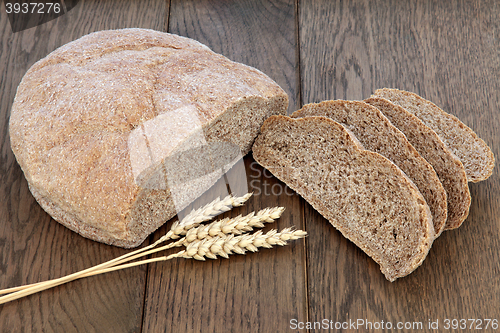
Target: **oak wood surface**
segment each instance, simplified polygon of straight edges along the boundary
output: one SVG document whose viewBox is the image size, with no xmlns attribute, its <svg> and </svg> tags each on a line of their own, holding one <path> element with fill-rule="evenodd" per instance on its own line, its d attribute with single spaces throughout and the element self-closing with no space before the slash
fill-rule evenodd
<svg viewBox="0 0 500 333">
<path fill-rule="evenodd" d="M 171 32 L 196 39 L 233 60 L 258 68 L 279 83 L 290 96 L 289 114 L 306 103 L 330 99 L 364 99 L 377 88 L 392 87 L 413 91 L 436 103 L 474 129 L 498 157 L 500 152 L 500 3 L 496 1 L 398 1 L 394 0 L 354 1 L 302 0 L 244 1 L 188 0 L 107 1 L 85 0 L 57 20 L 13 34 L 2 4 L 0 18 L 0 289 L 66 275 L 110 259 L 128 251 L 87 240 L 56 223 L 35 201 L 10 148 L 8 120 L 17 85 L 32 64 L 58 47 L 87 33 L 104 29 L 139 27 Z M 472 201 L 469 217 L 458 230 L 446 231 L 437 239 L 422 266 L 409 276 L 392 283 L 385 280 L 376 263 L 345 238 L 301 198 L 257 164 L 250 155 L 245 157 L 246 183 L 239 191 L 248 189 L 255 193 L 246 205 L 224 215 L 231 216 L 278 205 L 287 207 L 276 227 L 295 226 L 309 231 L 308 238 L 288 246 L 220 260 L 203 262 L 179 259 L 84 279 L 0 306 L 0 332 L 249 332 L 328 331 L 320 329 L 291 329 L 290 321 L 345 321 L 363 319 L 373 322 L 422 322 L 425 331 L 430 320 L 438 320 L 442 329 L 446 318 L 500 318 L 500 182 L 498 167 L 487 181 L 470 185 Z M 223 179 L 190 207 L 196 207 L 228 192 Z M 151 241 L 166 232 L 171 221 L 151 236 Z M 330 330 L 335 331 L 371 331 L 361 327 L 357 330 Z"/>
<path fill-rule="evenodd" d="M 365 99 L 377 88 L 392 87 L 415 92 L 439 105 L 471 127 L 492 147 L 494 154 L 498 157 L 500 100 L 499 95 L 500 6 L 495 1 L 402 1 L 303 1 L 299 7 L 300 50 L 303 102 L 307 103 L 330 99 Z M 499 203 L 500 183 L 497 169 L 488 181 L 469 185 L 473 200 L 468 218 L 458 230 L 444 232 L 434 243 L 429 255 L 421 267 L 409 276 L 390 284 L 384 282 L 376 264 L 357 248 L 325 223 L 320 223 L 321 218 L 310 206 L 306 205 L 306 221 L 311 240 L 308 247 L 308 277 L 311 320 L 330 318 L 334 320 L 365 319 L 376 322 L 420 321 L 427 325 L 429 319 L 442 321 L 446 318 L 481 318 L 498 317 L 500 309 L 499 247 Z"/>
</svg>

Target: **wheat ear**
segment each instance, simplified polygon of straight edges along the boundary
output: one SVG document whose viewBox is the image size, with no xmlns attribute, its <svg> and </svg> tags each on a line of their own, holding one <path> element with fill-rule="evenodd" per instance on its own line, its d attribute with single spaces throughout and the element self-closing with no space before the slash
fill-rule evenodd
<svg viewBox="0 0 500 333">
<path fill-rule="evenodd" d="M 272 208 L 267 208 L 262 210 L 257 213 L 253 212 L 245 216 L 240 215 L 231 219 L 228 218 L 190 229 L 186 232 L 184 245 L 185 245 L 198 239 L 204 239 L 210 237 L 221 236 L 227 234 L 233 234 L 238 235 L 253 230 L 253 228 L 263 228 L 265 223 L 270 223 L 279 218 L 284 210 L 284 207 L 276 207 Z"/>
<path fill-rule="evenodd" d="M 257 252 L 259 247 L 270 248 L 274 245 L 278 245 L 282 246 L 286 245 L 288 241 L 303 238 L 308 234 L 304 231 L 300 230 L 294 230 L 291 228 L 287 228 L 279 232 L 276 230 L 272 230 L 264 234 L 261 230 L 252 234 L 236 235 L 223 235 L 195 241 L 189 244 L 184 251 L 179 252 L 179 256 L 186 258 L 193 258 L 199 260 L 205 260 L 205 257 L 215 259 L 219 256 L 226 258 L 231 254 L 245 254 L 246 251 Z"/>
</svg>

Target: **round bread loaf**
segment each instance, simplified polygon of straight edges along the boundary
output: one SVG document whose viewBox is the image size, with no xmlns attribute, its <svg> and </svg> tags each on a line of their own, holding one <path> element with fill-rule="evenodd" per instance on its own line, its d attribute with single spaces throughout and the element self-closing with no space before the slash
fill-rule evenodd
<svg viewBox="0 0 500 333">
<path fill-rule="evenodd" d="M 38 202 L 55 220 L 90 239 L 123 247 L 137 247 L 146 237 L 214 184 L 221 174 L 217 169 L 221 159 L 229 162 L 238 156 L 248 153 L 265 119 L 272 115 L 285 113 L 288 106 L 288 96 L 276 83 L 260 71 L 245 65 L 233 62 L 196 41 L 175 35 L 142 29 L 123 29 L 92 33 L 59 48 L 33 65 L 23 78 L 18 88 L 11 113 L 9 128 L 12 149 L 24 173 L 31 191 Z M 175 199 L 171 186 L 176 186 Z M 217 144 L 216 149 L 205 149 Z"/>
</svg>

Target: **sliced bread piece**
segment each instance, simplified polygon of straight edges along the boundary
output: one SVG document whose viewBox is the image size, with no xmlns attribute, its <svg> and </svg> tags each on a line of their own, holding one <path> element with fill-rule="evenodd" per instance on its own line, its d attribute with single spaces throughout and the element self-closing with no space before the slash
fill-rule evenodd
<svg viewBox="0 0 500 333">
<path fill-rule="evenodd" d="M 351 131 L 361 143 L 365 149 L 381 154 L 396 164 L 415 184 L 425 199 L 431 210 L 436 238 L 444 228 L 447 217 L 447 202 L 446 193 L 434 169 L 415 149 L 408 141 L 403 133 L 394 126 L 377 108 L 360 101 L 352 101 L 336 100 L 309 104 L 292 114 L 291 118 L 301 118 L 309 116 L 324 116 L 330 118 L 339 123 Z"/>
<path fill-rule="evenodd" d="M 472 182 L 476 182 L 487 179 L 492 174 L 495 162 L 493 153 L 483 140 L 478 137 L 476 133 L 456 117 L 444 111 L 433 103 L 413 93 L 396 89 L 383 88 L 375 91 L 374 95 L 389 100 L 393 103 L 402 107 L 420 119 L 426 125 L 435 131 L 440 138 L 447 146 L 461 161 L 464 165 L 468 181 Z"/>
<path fill-rule="evenodd" d="M 347 238 L 356 244 L 379 264 L 382 272 L 388 280 L 393 281 L 412 272 L 423 262 L 434 240 L 434 231 L 430 210 L 417 188 L 396 165 L 381 155 L 364 149 L 354 136 L 340 124 L 326 117 L 309 117 L 298 119 L 282 116 L 272 116 L 266 120 L 253 147 L 253 155 L 256 161 L 298 193 Z"/>
<path fill-rule="evenodd" d="M 447 200 L 448 218 L 445 226 L 445 230 L 459 227 L 468 215 L 471 200 L 465 170 L 461 162 L 446 146 L 434 131 L 423 123 L 421 120 L 401 107 L 396 105 L 385 99 L 377 97 L 372 97 L 365 100 L 365 102 L 378 108 L 391 122 L 395 126 L 405 134 L 408 140 L 415 148 L 434 168 L 447 194 Z"/>
</svg>

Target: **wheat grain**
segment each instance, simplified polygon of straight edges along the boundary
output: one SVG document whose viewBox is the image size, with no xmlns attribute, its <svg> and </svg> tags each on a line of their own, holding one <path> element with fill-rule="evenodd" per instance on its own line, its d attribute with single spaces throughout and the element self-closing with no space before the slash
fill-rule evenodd
<svg viewBox="0 0 500 333">
<path fill-rule="evenodd" d="M 179 221 L 173 223 L 170 230 L 153 244 L 150 246 L 153 247 L 170 239 L 176 239 L 186 234 L 188 230 L 204 222 L 211 220 L 216 216 L 228 211 L 235 207 L 243 205 L 252 195 L 252 193 L 248 193 L 241 197 L 234 197 L 230 195 L 222 199 L 218 198 L 204 206 L 196 210 L 193 210 L 179 222 Z"/>
<path fill-rule="evenodd" d="M 198 239 L 200 240 L 209 237 L 221 236 L 227 234 L 234 234 L 238 235 L 248 231 L 252 231 L 255 228 L 260 228 L 264 227 L 264 222 L 267 223 L 273 222 L 280 217 L 285 208 L 282 207 L 276 207 L 272 208 L 267 208 L 262 210 L 257 213 L 253 212 L 245 216 L 240 215 L 231 219 L 227 218 L 222 220 L 216 221 L 206 225 L 202 225 L 188 230 L 185 236 L 185 245 Z"/>
<path fill-rule="evenodd" d="M 246 234 L 236 236 L 232 234 L 228 235 L 223 234 L 215 237 L 197 240 L 187 244 L 186 249 L 182 255 L 185 258 L 193 258 L 199 260 L 205 260 L 205 257 L 215 259 L 219 256 L 226 258 L 232 253 L 243 254 L 247 251 L 256 252 L 261 247 L 270 248 L 274 245 L 286 245 L 288 241 L 305 237 L 307 233 L 301 230 L 294 230 L 291 228 L 287 228 L 279 232 L 276 230 L 272 230 L 264 234 L 262 231 L 258 231 L 253 234 Z"/>
</svg>

